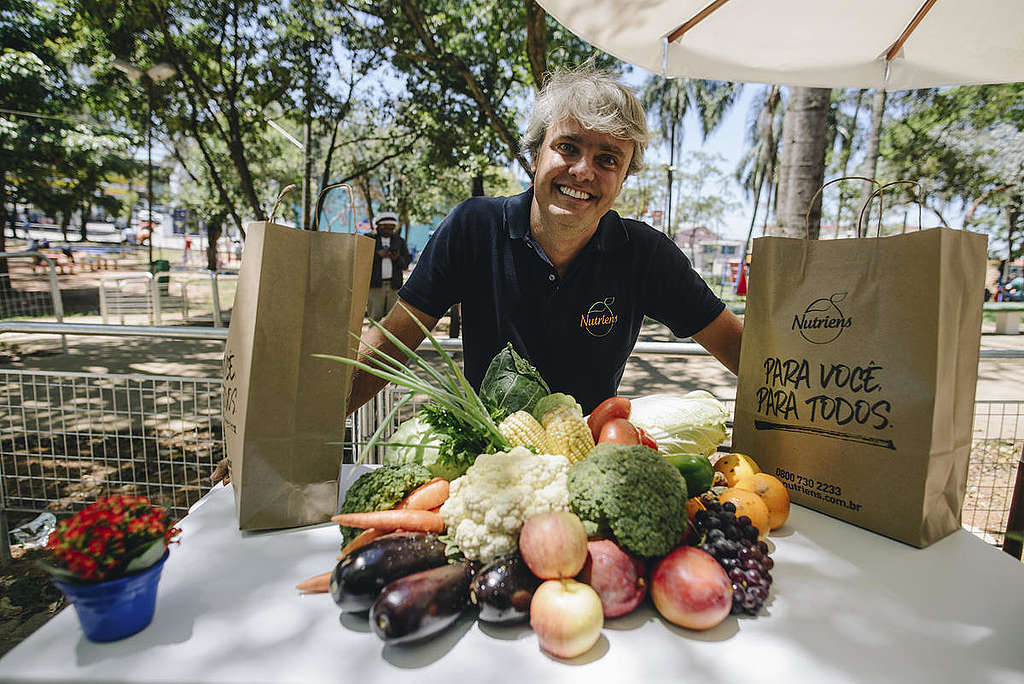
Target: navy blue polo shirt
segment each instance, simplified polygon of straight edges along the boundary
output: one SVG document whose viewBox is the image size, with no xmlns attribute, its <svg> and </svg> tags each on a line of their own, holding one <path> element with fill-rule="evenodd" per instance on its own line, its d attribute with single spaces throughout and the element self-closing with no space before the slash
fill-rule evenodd
<svg viewBox="0 0 1024 684">
<path fill-rule="evenodd" d="M 595 233 L 561 277 L 531 235 L 529 220 L 533 189 L 513 197 L 476 197 L 460 203 L 439 225 L 398 297 L 433 317 L 440 318 L 454 303 L 461 303 L 465 375 L 477 390 L 492 358 L 509 342 L 538 369 L 553 391 L 572 394 L 587 413 L 616 391 L 646 315 L 666 325 L 677 337 L 684 338 L 702 330 L 721 313 L 725 304 L 714 295 L 670 238 L 641 222 L 622 218 L 612 210 L 603 216 Z"/>
</svg>

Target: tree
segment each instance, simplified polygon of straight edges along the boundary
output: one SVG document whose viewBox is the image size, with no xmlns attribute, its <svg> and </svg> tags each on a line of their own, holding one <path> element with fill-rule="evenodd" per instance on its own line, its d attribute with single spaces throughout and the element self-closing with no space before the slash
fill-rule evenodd
<svg viewBox="0 0 1024 684">
<path fill-rule="evenodd" d="M 735 101 L 742 88 L 742 84 L 696 79 L 668 79 L 653 74 L 644 86 L 641 98 L 648 114 L 653 116 L 662 129 L 662 137 L 667 139 L 669 150 L 669 163 L 667 169 L 667 187 L 666 226 L 672 226 L 673 174 L 677 156 L 681 155 L 683 140 L 683 123 L 688 112 L 694 109 L 703 139 L 721 123 L 726 113 Z"/>
<path fill-rule="evenodd" d="M 780 234 L 817 239 L 819 235 L 821 216 L 821 197 L 814 195 L 823 183 L 825 163 L 826 122 L 828 117 L 831 91 L 827 88 L 815 88 L 793 87 L 790 91 L 783 124 L 782 151 L 779 184 L 779 198 L 776 212 Z"/>
<path fill-rule="evenodd" d="M 750 144 L 735 173 L 736 179 L 748 195 L 753 197 L 754 204 L 747 236 L 741 257 L 743 261 L 750 244 L 758 213 L 762 191 L 767 184 L 768 191 L 765 206 L 765 224 L 770 213 L 771 200 L 776 182 L 781 124 L 778 114 L 781 100 L 781 94 L 779 86 L 772 85 L 765 88 L 763 96 L 756 110 L 756 117 L 748 132 L 748 140 Z"/>
<path fill-rule="evenodd" d="M 732 200 L 730 184 L 732 180 L 721 170 L 720 165 L 724 160 L 720 155 L 713 155 L 699 151 L 694 151 L 689 155 L 686 165 L 679 174 L 680 186 L 679 216 L 684 222 L 695 228 L 701 225 L 709 227 L 720 227 L 727 212 L 736 208 L 737 204 Z M 668 232 L 669 237 L 674 237 L 677 230 L 676 225 L 671 225 Z M 691 257 L 695 256 L 693 240 L 696 233 L 691 231 Z"/>
<path fill-rule="evenodd" d="M 965 210 L 962 226 L 986 229 L 1005 245 L 1004 257 L 1012 261 L 1021 255 L 1021 219 L 1024 206 L 1024 96 L 1024 83 L 981 86 L 970 86 L 941 90 L 916 91 L 898 99 L 894 104 L 900 111 L 882 137 L 880 149 L 887 176 L 921 180 L 925 191 L 920 201 L 944 222 L 943 213 L 958 207 Z"/>
</svg>

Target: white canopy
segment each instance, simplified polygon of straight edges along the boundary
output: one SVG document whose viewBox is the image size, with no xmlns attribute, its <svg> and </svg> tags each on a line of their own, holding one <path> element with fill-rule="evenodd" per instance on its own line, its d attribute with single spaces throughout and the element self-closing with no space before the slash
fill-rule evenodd
<svg viewBox="0 0 1024 684">
<path fill-rule="evenodd" d="M 885 88 L 895 90 L 954 85 L 1024 81 L 1024 0 L 537 0 L 551 16 L 581 38 L 617 58 L 666 76 L 805 86 Z"/>
</svg>

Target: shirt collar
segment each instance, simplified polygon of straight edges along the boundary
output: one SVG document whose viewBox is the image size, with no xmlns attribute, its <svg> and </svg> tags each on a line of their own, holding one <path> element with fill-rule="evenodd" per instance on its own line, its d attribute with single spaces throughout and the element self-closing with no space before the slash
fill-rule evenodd
<svg viewBox="0 0 1024 684">
<path fill-rule="evenodd" d="M 531 235 L 530 226 L 530 211 L 533 198 L 533 187 L 522 193 L 508 198 L 505 207 L 505 219 L 510 238 L 515 239 L 523 239 Z M 593 243 L 599 251 L 608 251 L 612 250 L 628 241 L 628 234 L 621 218 L 614 210 L 610 210 L 601 218 L 597 230 L 585 249 Z"/>
</svg>

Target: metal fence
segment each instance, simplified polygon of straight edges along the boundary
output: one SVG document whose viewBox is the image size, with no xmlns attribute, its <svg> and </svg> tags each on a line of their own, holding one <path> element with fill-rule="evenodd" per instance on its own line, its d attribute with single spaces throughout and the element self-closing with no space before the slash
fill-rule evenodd
<svg viewBox="0 0 1024 684">
<path fill-rule="evenodd" d="M 132 272 L 106 274 L 102 277 L 99 290 L 100 314 L 105 325 L 113 320 L 121 323 L 142 321 L 155 326 L 164 325 L 165 319 L 172 318 L 187 323 L 197 317 L 204 318 L 209 314 L 216 329 L 225 326 L 225 304 L 222 297 L 223 283 L 229 283 L 227 309 L 231 309 L 237 274 L 205 271 L 201 272 L 166 273 Z"/>
<path fill-rule="evenodd" d="M 180 516 L 209 489 L 208 476 L 224 452 L 221 423 L 221 382 L 216 378 L 0 370 L 0 533 L 5 528 L 6 513 L 71 512 L 106 494 L 128 492 L 145 495 Z M 973 442 L 963 520 L 964 527 L 992 544 L 1002 543 L 1018 463 L 1024 444 L 1024 401 L 980 401 L 976 403 Z M 156 328 L 4 322 L 0 330 L 32 330 L 43 333 L 73 333 L 223 339 L 226 330 L 194 327 Z M 362 407 L 349 423 L 351 441 L 363 442 L 382 424 L 403 392 L 390 388 Z M 392 419 L 392 427 L 413 414 L 418 405 L 414 400 Z M 383 454 L 379 448 L 369 455 L 369 462 L 380 462 Z M 459 340 L 442 340 L 444 347 L 459 348 Z M 726 409 L 732 412 L 733 398 L 725 398 Z M 356 454 L 350 450 L 345 459 L 351 462 Z M 3 532 L 0 543 L 7 544 L 7 535 Z M 681 352 L 678 343 L 670 351 Z"/>
<path fill-rule="evenodd" d="M 2 371 L 0 381 L 0 508 L 15 512 L 76 511 L 103 495 L 128 492 L 146 496 L 169 508 L 178 518 L 209 489 L 208 476 L 222 455 L 220 380 L 178 377 L 29 371 Z"/>
</svg>

